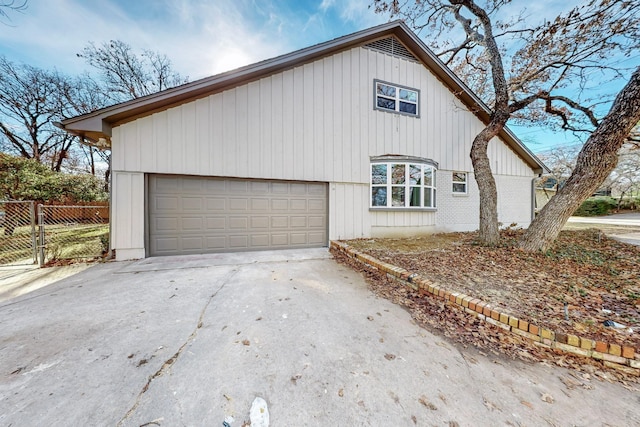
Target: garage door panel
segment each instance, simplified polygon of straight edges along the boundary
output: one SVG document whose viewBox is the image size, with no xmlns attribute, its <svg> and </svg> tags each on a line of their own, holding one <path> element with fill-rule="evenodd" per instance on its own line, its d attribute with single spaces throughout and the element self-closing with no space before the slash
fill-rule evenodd
<svg viewBox="0 0 640 427">
<path fill-rule="evenodd" d="M 210 210 L 223 211 L 226 209 L 227 201 L 225 198 L 219 197 L 214 198 L 209 197 L 207 200 L 206 206 L 207 210 Z"/>
<path fill-rule="evenodd" d="M 290 233 L 290 243 L 293 245 L 304 245 L 308 243 L 307 234 L 308 233 L 297 233 L 293 232 L 295 233 Z"/>
<path fill-rule="evenodd" d="M 242 249 L 249 248 L 248 242 L 249 240 L 249 236 L 243 235 L 236 235 L 232 236 L 229 236 L 229 247 L 232 249 Z"/>
<path fill-rule="evenodd" d="M 308 235 L 308 244 L 313 245 L 319 245 L 326 244 L 326 234 L 323 232 L 309 232 Z"/>
<path fill-rule="evenodd" d="M 171 210 L 177 210 L 179 205 L 179 197 L 175 196 L 171 196 L 167 197 L 158 197 L 155 201 L 154 205 L 157 210 L 162 210 L 166 211 Z"/>
<path fill-rule="evenodd" d="M 228 245 L 226 236 L 212 236 L 206 238 L 206 247 L 211 251 L 217 251 L 227 249 Z"/>
<path fill-rule="evenodd" d="M 178 250 L 179 246 L 177 236 L 172 238 L 160 238 L 156 239 L 156 246 L 158 251 L 163 252 L 172 252 Z"/>
<path fill-rule="evenodd" d="M 303 216 L 291 216 L 290 219 L 290 227 L 293 228 L 306 228 L 307 226 L 307 217 Z"/>
<path fill-rule="evenodd" d="M 226 217 L 208 217 L 207 220 L 207 230 L 225 230 L 226 228 Z"/>
<path fill-rule="evenodd" d="M 269 234 L 254 234 L 252 235 L 251 236 L 251 247 L 254 248 L 261 248 L 259 247 L 267 248 L 269 247 L 269 245 L 270 238 Z"/>
<path fill-rule="evenodd" d="M 252 193 L 263 194 L 265 194 L 269 192 L 269 187 L 270 183 L 266 181 L 250 181 L 250 188 Z"/>
<path fill-rule="evenodd" d="M 249 181 L 241 180 L 228 180 L 227 183 L 228 192 L 231 193 L 245 193 L 249 192 Z"/>
<path fill-rule="evenodd" d="M 201 192 L 202 189 L 205 184 L 202 180 L 199 179 L 194 177 L 195 178 L 188 178 L 183 180 L 182 183 L 182 190 L 188 192 Z"/>
<path fill-rule="evenodd" d="M 308 203 L 310 212 L 325 212 L 326 210 L 325 202 L 324 200 L 314 199 L 310 199 Z"/>
<path fill-rule="evenodd" d="M 272 199 L 271 202 L 271 210 L 274 211 L 288 211 L 289 209 L 289 203 L 288 199 L 285 199 L 280 198 L 276 199 Z"/>
<path fill-rule="evenodd" d="M 173 217 L 171 218 L 157 218 L 152 226 L 154 226 L 156 230 L 163 231 L 169 231 L 174 232 L 178 230 L 178 218 Z"/>
<path fill-rule="evenodd" d="M 201 237 L 189 236 L 191 237 L 183 237 L 181 240 L 182 245 L 183 249 L 187 251 L 200 250 L 204 249 L 203 242 L 203 238 Z"/>
<path fill-rule="evenodd" d="M 275 247 L 279 247 L 277 246 L 283 247 L 288 246 L 289 242 L 288 235 L 287 233 L 274 233 L 272 234 L 271 235 L 271 245 Z"/>
<path fill-rule="evenodd" d="M 288 194 L 289 192 L 289 183 L 280 183 L 275 182 L 271 183 L 271 193 L 276 194 Z"/>
<path fill-rule="evenodd" d="M 241 199 L 233 198 L 229 200 L 229 210 L 232 211 L 247 211 L 249 206 L 248 202 L 250 202 L 246 199 Z"/>
<path fill-rule="evenodd" d="M 274 228 L 288 228 L 289 223 L 288 218 L 287 216 L 272 216 L 271 219 L 271 227 Z"/>
<path fill-rule="evenodd" d="M 229 225 L 229 229 L 233 230 L 242 229 L 248 229 L 249 218 L 247 217 L 230 217 L 228 221 Z"/>
<path fill-rule="evenodd" d="M 193 218 L 186 217 L 188 218 L 182 218 L 182 230 L 184 231 L 195 230 L 201 230 L 203 227 L 203 219 L 199 217 Z"/>
<path fill-rule="evenodd" d="M 288 248 L 319 247 L 327 245 L 327 184 L 283 181 L 250 180 L 160 175 L 150 175 L 148 189 L 149 255 L 161 255 Z"/>
<path fill-rule="evenodd" d="M 269 223 L 270 217 L 268 216 L 252 216 L 250 219 L 251 227 L 252 229 L 257 230 L 261 229 L 268 230 L 269 228 Z"/>
<path fill-rule="evenodd" d="M 183 209 L 184 210 L 189 210 L 202 211 L 203 203 L 202 197 L 182 197 L 181 201 Z"/>
<path fill-rule="evenodd" d="M 262 199 L 252 198 L 251 201 L 251 210 L 254 212 L 259 211 L 268 212 L 269 210 L 269 199 Z"/>
<path fill-rule="evenodd" d="M 298 200 L 294 199 L 290 201 L 290 210 L 295 211 L 306 211 L 307 209 L 307 200 Z"/>
<path fill-rule="evenodd" d="M 308 217 L 309 224 L 309 228 L 315 228 L 313 229 L 321 228 L 325 228 L 326 226 L 326 220 L 324 217 L 316 216 L 312 216 Z"/>
</svg>

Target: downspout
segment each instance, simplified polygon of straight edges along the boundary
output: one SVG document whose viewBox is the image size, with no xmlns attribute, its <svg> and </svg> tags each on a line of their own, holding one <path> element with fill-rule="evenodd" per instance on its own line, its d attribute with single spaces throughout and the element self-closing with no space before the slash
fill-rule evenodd
<svg viewBox="0 0 640 427">
<path fill-rule="evenodd" d="M 532 178 L 531 183 L 531 222 L 535 219 L 536 215 L 536 180 L 540 178 L 542 174 L 540 174 L 536 177 Z"/>
</svg>

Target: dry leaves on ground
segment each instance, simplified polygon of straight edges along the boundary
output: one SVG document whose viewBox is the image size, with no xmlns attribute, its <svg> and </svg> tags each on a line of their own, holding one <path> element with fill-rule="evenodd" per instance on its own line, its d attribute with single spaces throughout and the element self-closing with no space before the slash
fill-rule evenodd
<svg viewBox="0 0 640 427">
<path fill-rule="evenodd" d="M 406 239 L 362 239 L 347 241 L 349 245 L 378 259 L 420 274 L 451 291 L 458 291 L 490 303 L 501 311 L 543 327 L 557 331 L 633 347 L 640 351 L 640 247 L 624 244 L 608 238 L 598 230 L 563 231 L 553 248 L 544 253 L 528 253 L 516 249 L 516 242 L 522 231 L 509 229 L 502 232 L 502 244 L 498 247 L 486 247 L 477 245 L 477 233 L 453 233 Z M 525 342 L 518 337 L 499 333 L 498 328 L 478 321 L 460 310 L 453 310 L 442 301 L 424 297 L 411 289 L 399 286 L 382 275 L 368 272 L 371 284 L 376 293 L 409 308 L 416 320 L 444 331 L 445 335 L 489 349 L 500 348 L 512 355 L 525 359 L 547 358 L 548 351 Z M 554 362 L 561 365 L 584 366 L 585 359 L 554 355 Z M 620 329 L 604 326 L 606 320 L 626 327 Z M 342 257 L 343 261 L 362 271 L 358 266 Z"/>
</svg>

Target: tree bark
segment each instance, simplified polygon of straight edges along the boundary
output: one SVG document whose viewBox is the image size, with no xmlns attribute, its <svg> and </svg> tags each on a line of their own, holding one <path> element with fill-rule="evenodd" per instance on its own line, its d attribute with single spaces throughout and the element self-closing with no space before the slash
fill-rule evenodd
<svg viewBox="0 0 640 427">
<path fill-rule="evenodd" d="M 618 161 L 618 152 L 633 129 L 640 120 L 640 67 L 637 67 L 630 80 L 616 98 L 609 112 L 589 138 L 578 156 L 576 166 L 567 182 L 549 202 L 534 220 L 519 243 L 520 248 L 527 251 L 542 251 L 547 250 L 559 234 L 562 228 L 568 219 L 584 200 L 590 196 L 606 178 L 616 166 Z"/>
<path fill-rule="evenodd" d="M 506 120 L 499 117 L 494 117 L 488 126 L 483 129 L 474 139 L 471 150 L 470 156 L 472 161 L 474 172 L 474 177 L 478 185 L 480 197 L 479 212 L 479 239 L 484 245 L 493 246 L 497 245 L 500 237 L 499 232 L 499 226 L 497 210 L 497 190 L 494 176 L 491 169 L 490 161 L 487 154 L 487 150 L 490 140 L 498 134 L 500 130 L 504 127 Z"/>
</svg>

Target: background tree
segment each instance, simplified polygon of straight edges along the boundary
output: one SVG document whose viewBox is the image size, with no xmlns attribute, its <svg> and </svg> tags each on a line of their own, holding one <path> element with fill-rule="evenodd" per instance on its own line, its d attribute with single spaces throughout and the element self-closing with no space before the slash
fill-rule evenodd
<svg viewBox="0 0 640 427">
<path fill-rule="evenodd" d="M 104 172 L 104 188 L 108 189 L 110 174 L 110 153 L 85 144 L 77 137 L 72 136 L 52 124 L 65 118 L 88 113 L 115 103 L 150 94 L 188 81 L 174 71 L 168 58 L 156 52 L 145 51 L 138 57 L 125 42 L 113 41 L 97 48 L 92 43 L 84 49 L 82 56 L 99 72 L 97 78 L 88 73 L 73 77 L 27 65 L 14 63 L 0 56 L 0 152 L 35 160 L 58 172 L 98 174 Z"/>
<path fill-rule="evenodd" d="M 480 240 L 486 244 L 496 244 L 499 239 L 496 186 L 487 154 L 488 144 L 505 126 L 509 119 L 532 120 L 539 123 L 541 119 L 567 130 L 590 132 L 602 126 L 597 117 L 597 110 L 603 101 L 589 100 L 589 89 L 609 78 L 621 78 L 627 71 L 618 68 L 619 59 L 637 52 L 640 38 L 640 2 L 608 0 L 592 0 L 550 20 L 525 16 L 526 10 L 514 13 L 514 2 L 501 0 L 427 0 L 400 2 L 396 0 L 374 0 L 375 11 L 401 17 L 419 32 L 423 30 L 429 35 L 426 41 L 450 67 L 468 70 L 460 76 L 491 105 L 492 112 L 489 123 L 474 139 L 470 153 L 480 193 Z M 608 115 L 608 130 L 618 124 L 628 132 L 614 143 L 601 132 L 587 146 L 593 153 L 588 157 L 613 158 L 629 133 L 624 116 Z M 582 198 L 554 198 L 536 219 L 553 224 L 552 230 L 561 229 L 568 216 L 549 217 L 550 206 L 562 204 L 560 211 L 573 211 L 589 194 L 580 193 Z M 573 174 L 580 173 L 573 181 L 589 180 L 589 187 L 598 186 L 615 165 L 583 161 Z M 536 228 L 534 220 L 522 247 L 529 250 L 542 249 L 557 237 L 557 233 L 533 234 Z M 633 117 L 633 110 L 618 108 L 617 113 Z M 593 170 L 596 166 L 610 169 L 603 175 Z M 578 88 L 572 97 L 568 95 L 570 88 Z M 634 90 L 630 87 L 626 96 L 633 96 Z"/>
<path fill-rule="evenodd" d="M 48 71 L 27 65 L 10 62 L 4 57 L 0 57 L 0 149 L 4 152 L 11 153 L 49 165 L 53 170 L 60 171 L 64 160 L 67 156 L 74 138 L 53 126 L 53 122 L 63 118 L 63 107 L 65 103 L 62 88 L 69 85 L 68 78 L 55 72 Z"/>
<path fill-rule="evenodd" d="M 99 72 L 102 84 L 103 94 L 115 102 L 121 102 L 147 95 L 186 83 L 189 80 L 173 70 L 170 60 L 165 55 L 144 49 L 138 57 L 132 50 L 131 46 L 121 40 L 112 40 L 97 46 L 91 41 L 78 56 L 85 59 L 87 63 L 93 67 Z"/>
<path fill-rule="evenodd" d="M 145 49 L 139 56 L 135 54 L 129 44 L 119 40 L 112 40 L 97 46 L 91 42 L 77 56 L 82 58 L 99 73 L 97 81 L 88 76 L 81 80 L 86 87 L 83 91 L 74 97 L 70 97 L 70 103 L 72 103 L 77 114 L 85 114 L 87 106 L 98 104 L 109 104 L 126 101 L 167 89 L 188 82 L 188 77 L 183 77 L 172 68 L 171 61 L 165 55 Z M 109 150 L 99 150 L 94 147 L 83 145 L 82 149 L 86 156 L 89 163 L 95 165 L 96 158 L 104 164 L 110 165 L 110 154 Z M 108 187 L 110 175 L 110 166 L 105 169 L 105 187 Z"/>
<path fill-rule="evenodd" d="M 10 17 L 9 12 L 21 12 L 27 9 L 27 0 L 0 0 L 0 22 L 5 21 L 5 22 L 10 21 Z"/>
<path fill-rule="evenodd" d="M 555 147 L 544 153 L 539 154 L 538 156 L 549 169 L 549 173 L 541 177 L 542 182 L 553 181 L 553 184 L 556 189 L 560 187 L 572 173 L 575 166 L 576 160 L 581 147 L 577 145 L 573 145 L 569 146 L 565 146 Z"/>
</svg>

